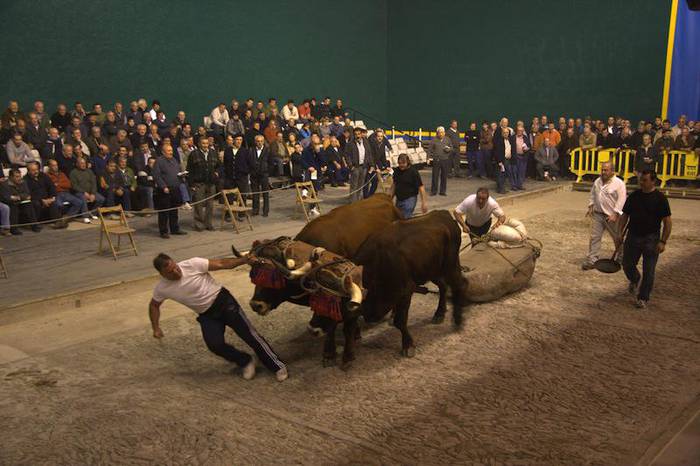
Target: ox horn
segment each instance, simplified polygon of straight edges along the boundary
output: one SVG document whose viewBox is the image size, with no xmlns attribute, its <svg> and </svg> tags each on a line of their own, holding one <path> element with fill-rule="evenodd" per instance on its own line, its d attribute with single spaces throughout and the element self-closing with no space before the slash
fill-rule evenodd
<svg viewBox="0 0 700 466">
<path fill-rule="evenodd" d="M 291 278 L 298 278 L 306 274 L 310 271 L 312 267 L 312 263 L 308 260 L 304 265 L 299 268 L 290 271 L 288 275 Z"/>
<path fill-rule="evenodd" d="M 352 281 L 351 277 L 347 276 L 344 284 L 346 289 L 350 295 L 350 300 L 352 303 L 361 304 L 363 299 L 363 295 L 362 290 L 357 284 Z"/>
<path fill-rule="evenodd" d="M 286 261 L 286 265 L 288 269 L 293 270 L 296 264 L 296 262 L 292 259 L 287 259 Z"/>
<path fill-rule="evenodd" d="M 250 253 L 250 251 L 242 253 L 241 253 L 237 250 L 233 244 L 231 246 L 232 253 L 235 257 L 240 258 L 248 256 Z"/>
<path fill-rule="evenodd" d="M 313 262 L 317 261 L 320 257 L 322 253 L 326 251 L 326 249 L 322 247 L 317 247 L 312 250 L 310 257 L 310 260 Z"/>
</svg>

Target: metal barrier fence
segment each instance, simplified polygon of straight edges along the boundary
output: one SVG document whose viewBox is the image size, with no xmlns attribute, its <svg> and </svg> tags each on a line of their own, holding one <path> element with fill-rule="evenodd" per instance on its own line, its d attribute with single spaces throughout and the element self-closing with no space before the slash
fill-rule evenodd
<svg viewBox="0 0 700 466">
<path fill-rule="evenodd" d="M 613 149 L 585 149 L 577 148 L 571 151 L 570 171 L 577 176 L 577 182 L 581 182 L 584 175 L 599 175 L 601 163 L 609 161 L 613 162 L 615 173 L 626 182 L 636 176 L 634 164 L 635 151 L 627 149 L 623 150 Z M 661 155 L 661 160 L 657 163 L 656 170 L 662 189 L 669 180 L 696 180 L 698 176 L 698 167 L 699 157 L 695 152 L 683 151 L 663 151 Z"/>
</svg>

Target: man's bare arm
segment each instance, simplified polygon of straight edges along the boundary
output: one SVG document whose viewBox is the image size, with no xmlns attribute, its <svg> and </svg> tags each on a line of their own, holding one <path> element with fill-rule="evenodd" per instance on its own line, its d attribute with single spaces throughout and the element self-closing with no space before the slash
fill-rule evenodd
<svg viewBox="0 0 700 466">
<path fill-rule="evenodd" d="M 149 317 L 151 322 L 153 333 L 154 338 L 163 338 L 163 333 L 159 326 L 160 312 L 160 307 L 162 303 L 151 299 L 149 306 Z"/>
<path fill-rule="evenodd" d="M 233 269 L 241 265 L 249 264 L 253 261 L 253 257 L 249 256 L 245 256 L 238 258 L 211 259 L 209 259 L 209 264 L 208 271 L 214 271 L 224 269 Z"/>
</svg>

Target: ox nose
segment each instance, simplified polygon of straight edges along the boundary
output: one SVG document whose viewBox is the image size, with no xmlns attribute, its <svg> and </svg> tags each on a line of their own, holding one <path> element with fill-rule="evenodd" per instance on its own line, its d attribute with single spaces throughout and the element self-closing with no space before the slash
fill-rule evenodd
<svg viewBox="0 0 700 466">
<path fill-rule="evenodd" d="M 264 315 L 268 313 L 269 311 L 269 307 L 266 303 L 259 301 L 251 300 L 249 304 L 250 304 L 251 309 L 256 313 L 260 315 Z"/>
</svg>

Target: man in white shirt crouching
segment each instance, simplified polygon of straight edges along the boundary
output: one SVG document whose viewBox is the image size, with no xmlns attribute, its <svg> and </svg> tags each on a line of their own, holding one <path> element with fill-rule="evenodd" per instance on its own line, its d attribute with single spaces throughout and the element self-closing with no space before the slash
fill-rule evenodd
<svg viewBox="0 0 700 466">
<path fill-rule="evenodd" d="M 491 197 L 488 188 L 480 187 L 475 194 L 469 195 L 454 209 L 454 216 L 464 231 L 472 236 L 483 236 L 491 230 L 492 219 L 492 215 L 496 217 L 497 221 L 493 228 L 495 228 L 505 222 L 506 218 L 504 213 L 495 199 Z"/>
<path fill-rule="evenodd" d="M 622 230 L 619 220 L 626 200 L 626 187 L 624 182 L 615 175 L 611 162 L 601 162 L 601 176 L 596 179 L 591 190 L 587 216 L 592 217 L 591 232 L 588 255 L 582 266 L 583 271 L 593 269 L 601 248 L 602 235 L 607 230 L 613 239 L 616 247 L 620 242 Z M 621 262 L 621 250 L 614 259 Z"/>
<path fill-rule="evenodd" d="M 162 277 L 155 288 L 149 306 L 149 315 L 155 339 L 164 337 L 159 325 L 160 307 L 163 301 L 170 299 L 188 307 L 198 314 L 197 320 L 200 324 L 204 341 L 211 352 L 243 368 L 243 379 L 250 380 L 255 376 L 255 360 L 250 354 L 242 352 L 225 342 L 225 327 L 229 326 L 244 341 L 253 349 L 262 363 L 275 374 L 278 381 L 284 381 L 288 376 L 287 368 L 263 337 L 258 334 L 247 318 L 243 310 L 228 290 L 214 280 L 208 272 L 223 269 L 232 269 L 244 264 L 249 264 L 257 259 L 247 257 L 226 259 L 209 259 L 196 257 L 176 263 L 173 259 L 162 253 L 154 258 L 153 265 Z"/>
</svg>

